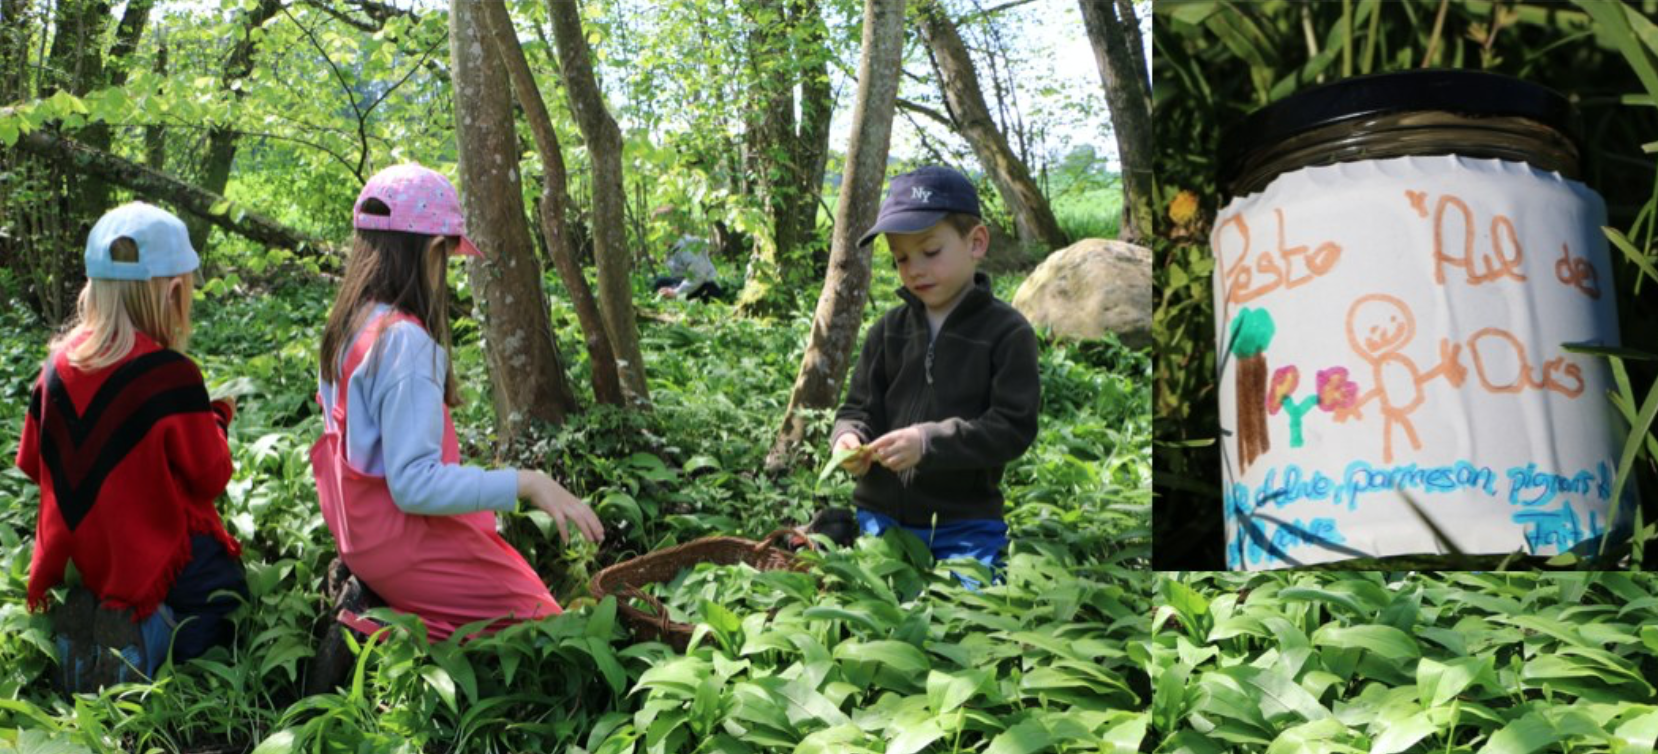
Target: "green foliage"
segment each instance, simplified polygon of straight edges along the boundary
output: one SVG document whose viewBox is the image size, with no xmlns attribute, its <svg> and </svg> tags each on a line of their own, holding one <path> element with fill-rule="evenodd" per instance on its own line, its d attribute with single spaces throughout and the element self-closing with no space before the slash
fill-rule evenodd
<svg viewBox="0 0 1658 754">
<path fill-rule="evenodd" d="M 1419 752 L 1648 751 L 1658 738 L 1658 694 L 1650 680 L 1658 671 L 1651 617 L 1658 583 L 1644 573 L 1589 572 L 1562 574 L 1392 573 L 1171 574 L 1162 577 L 1152 639 L 1144 656 L 1154 682 L 1147 750 L 1160 752 L 1229 750 Z"/>
<path fill-rule="evenodd" d="M 709 623 L 732 613 L 743 614 L 765 611 L 776 607 L 785 596 L 803 600 L 818 588 L 812 575 L 787 571 L 759 571 L 745 563 L 726 565 L 701 563 L 684 570 L 668 582 L 647 584 L 640 591 L 658 600 L 667 610 L 670 620 L 681 623 L 688 623 L 696 616 Z M 635 600 L 632 606 L 649 614 L 656 613 L 655 606 L 643 600 Z"/>
<path fill-rule="evenodd" d="M 627 751 L 640 744 L 666 751 L 694 751 L 710 733 L 747 750 L 918 751 L 936 742 L 945 750 L 1015 750 L 1094 751 L 1102 740 L 1127 752 L 1137 749 L 1148 724 L 1140 708 L 1151 689 L 1134 655 L 1145 650 L 1146 581 L 1110 563 L 1079 561 L 1058 553 L 1045 538 L 1024 539 L 1013 550 L 1003 583 L 966 591 L 951 571 L 988 581 L 989 574 L 975 562 L 934 563 L 922 542 L 896 529 L 879 538 L 864 538 L 848 550 L 805 555 L 823 575 L 824 591 L 808 600 L 788 601 L 773 614 L 755 613 L 723 626 L 708 622 L 697 633 L 709 638 L 682 656 L 662 655 L 637 683 L 644 696 L 640 708 L 603 742 Z"/>
<path fill-rule="evenodd" d="M 1116 238 L 1121 217 L 1122 191 L 1120 176 L 1107 172 L 1103 155 L 1098 155 L 1092 147 L 1084 146 L 1075 149 L 1059 161 L 1046 175 L 1048 193 L 1053 210 L 1061 228 L 1070 239 L 1095 238 Z"/>
</svg>

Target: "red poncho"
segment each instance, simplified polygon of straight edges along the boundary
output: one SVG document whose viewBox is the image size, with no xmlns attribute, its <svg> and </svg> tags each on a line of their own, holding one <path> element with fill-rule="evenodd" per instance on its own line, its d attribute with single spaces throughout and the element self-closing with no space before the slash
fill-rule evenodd
<svg viewBox="0 0 1658 754">
<path fill-rule="evenodd" d="M 51 355 L 32 393 L 16 465 L 41 487 L 41 507 L 27 593 L 29 609 L 45 609 L 48 591 L 63 580 L 66 562 L 73 561 L 86 587 L 112 609 L 133 608 L 138 619 L 148 616 L 164 599 L 191 556 L 190 535 L 203 532 L 219 539 L 232 556 L 240 557 L 240 546 L 225 530 L 214 504 L 234 471 L 225 432 L 232 411 L 225 404 L 210 404 L 201 373 L 189 358 L 138 333 L 134 347 L 120 362 L 92 373 L 74 369 L 63 352 Z"/>
</svg>

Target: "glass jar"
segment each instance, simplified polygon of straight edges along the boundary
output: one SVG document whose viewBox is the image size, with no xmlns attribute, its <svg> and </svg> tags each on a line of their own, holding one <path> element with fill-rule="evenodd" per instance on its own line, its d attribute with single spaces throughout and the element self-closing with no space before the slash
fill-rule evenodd
<svg viewBox="0 0 1658 754">
<path fill-rule="evenodd" d="M 1632 485 L 1613 512 L 1613 479 L 1622 447 L 1604 359 L 1568 349 L 1567 344 L 1614 346 L 1618 340 L 1602 199 L 1580 181 L 1570 105 L 1553 91 L 1515 79 L 1470 71 L 1430 70 L 1355 78 L 1299 93 L 1255 112 L 1222 142 L 1222 183 L 1235 198 L 1218 214 L 1212 235 L 1228 567 L 1263 568 L 1415 553 L 1554 553 L 1592 550 L 1634 511 Z"/>
</svg>

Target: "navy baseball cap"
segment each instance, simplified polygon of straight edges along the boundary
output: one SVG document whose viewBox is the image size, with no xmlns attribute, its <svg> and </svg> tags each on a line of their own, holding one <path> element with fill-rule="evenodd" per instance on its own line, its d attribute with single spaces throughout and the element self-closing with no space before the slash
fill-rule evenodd
<svg viewBox="0 0 1658 754">
<path fill-rule="evenodd" d="M 875 225 L 860 238 L 859 247 L 868 245 L 877 235 L 890 232 L 909 233 L 924 231 L 940 222 L 949 213 L 960 213 L 982 217 L 975 187 L 963 174 L 951 168 L 939 166 L 927 166 L 895 177 L 891 180 L 889 194 L 880 209 Z"/>
</svg>

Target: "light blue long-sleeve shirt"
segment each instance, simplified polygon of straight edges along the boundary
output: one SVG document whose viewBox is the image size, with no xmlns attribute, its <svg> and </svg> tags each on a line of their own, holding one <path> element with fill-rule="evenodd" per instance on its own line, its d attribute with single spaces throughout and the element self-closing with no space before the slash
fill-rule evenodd
<svg viewBox="0 0 1658 754">
<path fill-rule="evenodd" d="M 423 329 L 413 323 L 397 322 L 386 329 L 350 377 L 347 388 L 347 414 L 346 459 L 352 468 L 362 473 L 385 477 L 395 504 L 406 513 L 418 515 L 458 515 L 484 510 L 513 511 L 517 503 L 517 470 L 509 468 L 488 470 L 479 467 L 443 464 L 441 458 L 444 423 L 443 405 L 447 355 Z M 330 415 L 336 398 L 334 385 L 319 380 L 325 416 Z M 390 307 L 378 303 L 369 323 Z"/>
</svg>

